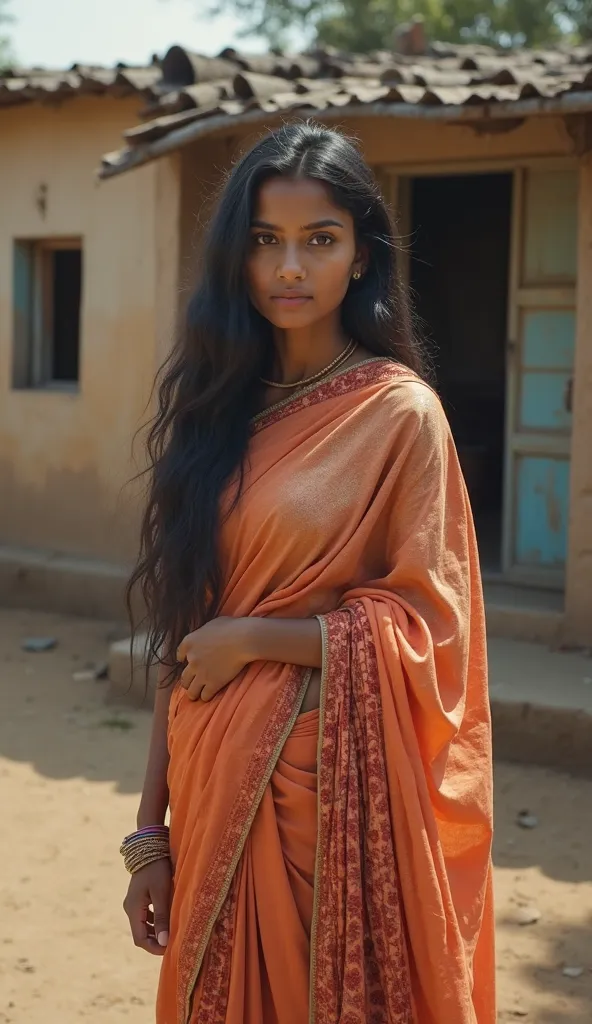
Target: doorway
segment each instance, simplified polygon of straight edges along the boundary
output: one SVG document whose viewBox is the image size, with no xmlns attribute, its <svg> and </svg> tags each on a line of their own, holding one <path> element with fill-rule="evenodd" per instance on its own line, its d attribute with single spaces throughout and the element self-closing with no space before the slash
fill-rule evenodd
<svg viewBox="0 0 592 1024">
<path fill-rule="evenodd" d="M 432 353 L 438 388 L 452 428 L 474 511 L 483 573 L 500 574 L 502 567 L 503 495 L 506 406 L 506 362 L 513 178 L 511 173 L 417 177 L 409 180 L 409 281 L 420 325 Z"/>
</svg>

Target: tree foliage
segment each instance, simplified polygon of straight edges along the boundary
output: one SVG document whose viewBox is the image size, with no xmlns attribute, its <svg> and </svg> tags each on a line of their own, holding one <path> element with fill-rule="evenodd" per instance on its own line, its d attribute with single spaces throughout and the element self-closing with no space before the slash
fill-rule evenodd
<svg viewBox="0 0 592 1024">
<path fill-rule="evenodd" d="M 476 42 L 500 46 L 520 45 L 543 46 L 564 40 L 572 42 L 592 39 L 592 0 L 218 0 L 218 11 L 232 11 L 244 20 L 245 34 L 262 35 L 272 46 L 284 44 L 293 32 L 304 33 L 310 42 L 332 45 L 344 50 L 359 52 L 388 48 L 392 43 L 394 28 L 419 15 L 423 18 L 428 38 L 448 42 Z"/>
</svg>

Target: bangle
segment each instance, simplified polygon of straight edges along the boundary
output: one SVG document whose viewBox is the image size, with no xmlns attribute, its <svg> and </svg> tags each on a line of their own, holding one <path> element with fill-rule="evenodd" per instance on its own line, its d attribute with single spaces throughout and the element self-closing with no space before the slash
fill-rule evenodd
<svg viewBox="0 0 592 1024">
<path fill-rule="evenodd" d="M 170 854 L 169 835 L 169 828 L 165 826 L 148 826 L 132 833 L 124 838 L 119 851 L 123 857 L 126 869 L 129 873 L 133 874 L 157 860 L 169 858 Z"/>
</svg>

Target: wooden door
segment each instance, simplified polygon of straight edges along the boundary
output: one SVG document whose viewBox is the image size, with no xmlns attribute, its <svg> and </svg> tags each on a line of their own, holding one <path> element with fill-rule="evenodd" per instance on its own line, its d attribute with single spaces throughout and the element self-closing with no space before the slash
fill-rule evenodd
<svg viewBox="0 0 592 1024">
<path fill-rule="evenodd" d="M 575 169 L 527 169 L 518 170 L 515 175 L 508 357 L 508 383 L 503 562 L 505 574 L 528 584 L 562 586 L 567 552 L 572 382 L 575 340 L 575 300 L 577 245 L 577 173 Z"/>
</svg>

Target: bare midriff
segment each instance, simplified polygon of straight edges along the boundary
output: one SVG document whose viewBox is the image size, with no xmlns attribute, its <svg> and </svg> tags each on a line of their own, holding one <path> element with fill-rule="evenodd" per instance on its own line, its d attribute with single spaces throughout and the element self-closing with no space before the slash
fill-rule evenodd
<svg viewBox="0 0 592 1024">
<path fill-rule="evenodd" d="M 310 682 L 301 707 L 301 714 L 314 710 L 319 708 L 320 704 L 321 676 L 321 669 L 314 669 L 311 677 Z"/>
</svg>

